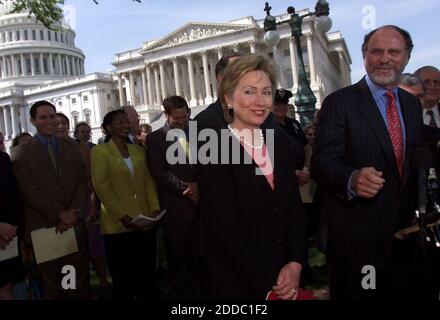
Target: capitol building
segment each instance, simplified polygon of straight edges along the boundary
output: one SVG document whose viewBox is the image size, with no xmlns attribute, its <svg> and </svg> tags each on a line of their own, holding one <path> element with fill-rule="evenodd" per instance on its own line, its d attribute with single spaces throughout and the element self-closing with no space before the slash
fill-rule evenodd
<svg viewBox="0 0 440 320">
<path fill-rule="evenodd" d="M 75 31 L 65 22 L 55 24 L 56 31 L 48 29 L 25 13 L 10 14 L 10 4 L 4 0 L 5 5 L 0 6 L 0 131 L 5 135 L 7 147 L 14 136 L 21 132 L 35 132 L 29 118 L 29 107 L 37 100 L 48 100 L 70 119 L 71 127 L 80 121 L 87 121 L 92 126 L 92 139 L 95 143 L 101 135 L 100 127 L 103 116 L 109 111 L 123 105 L 133 105 L 141 116 L 141 122 L 152 124 L 154 130 L 164 124 L 161 102 L 167 96 L 176 94 L 185 97 L 191 107 L 193 116 L 217 99 L 218 89 L 214 71 L 216 62 L 227 49 L 242 53 L 263 53 L 274 59 L 278 66 L 278 86 L 296 91 L 298 72 L 296 48 L 289 26 L 284 24 L 278 27 L 281 40 L 277 47 L 271 48 L 264 43 L 263 19 L 247 17 L 223 23 L 205 23 L 191 22 L 161 38 L 144 42 L 138 48 L 115 54 L 113 72 L 85 74 L 84 65 L 85 54 L 75 46 Z M 311 87 L 317 98 L 317 109 L 328 94 L 351 83 L 350 72 L 351 58 L 341 32 L 321 33 L 315 26 L 314 18 L 308 17 L 303 20 L 302 54 Z M 289 14 L 274 17 L 278 20 L 288 20 Z M 306 8 L 298 13 L 302 15 L 309 12 Z"/>
</svg>

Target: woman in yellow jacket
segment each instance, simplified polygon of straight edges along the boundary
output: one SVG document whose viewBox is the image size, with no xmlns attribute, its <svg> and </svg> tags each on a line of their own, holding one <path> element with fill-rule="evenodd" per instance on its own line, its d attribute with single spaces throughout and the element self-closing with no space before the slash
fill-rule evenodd
<svg viewBox="0 0 440 320">
<path fill-rule="evenodd" d="M 115 110 L 106 114 L 103 121 L 102 127 L 106 134 L 106 143 L 95 146 L 91 151 L 91 168 L 92 178 L 95 190 L 101 202 L 101 224 L 109 270 L 113 280 L 115 299 L 151 299 L 155 291 L 155 279 L 156 241 L 155 228 L 141 229 L 130 221 L 140 214 L 147 216 L 156 216 L 160 209 L 155 184 L 148 169 L 145 150 L 138 146 L 125 143 L 131 127 L 127 114 L 122 110 Z"/>
</svg>

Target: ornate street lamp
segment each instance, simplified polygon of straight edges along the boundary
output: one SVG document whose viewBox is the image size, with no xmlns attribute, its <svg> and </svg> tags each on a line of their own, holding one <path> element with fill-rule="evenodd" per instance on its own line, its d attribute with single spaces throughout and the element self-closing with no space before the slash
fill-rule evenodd
<svg viewBox="0 0 440 320">
<path fill-rule="evenodd" d="M 279 34 L 276 30 L 277 26 L 287 22 L 291 29 L 292 37 L 295 39 L 298 64 L 298 83 L 296 95 L 294 101 L 302 126 L 313 120 L 313 116 L 316 111 L 315 107 L 317 100 L 311 88 L 306 75 L 301 46 L 302 26 L 302 22 L 305 17 L 311 16 L 315 16 L 315 27 L 324 33 L 329 31 L 332 25 L 331 19 L 329 17 L 329 3 L 325 0 L 320 0 L 316 3 L 315 10 L 316 11 L 300 16 L 295 12 L 295 7 L 289 6 L 287 11 L 290 15 L 290 19 L 283 21 L 276 22 L 275 18 L 269 14 L 271 9 L 268 2 L 265 3 L 264 11 L 266 11 L 267 15 L 264 21 L 264 29 L 265 31 L 264 40 L 267 45 L 272 47 L 277 44 L 280 40 Z"/>
</svg>

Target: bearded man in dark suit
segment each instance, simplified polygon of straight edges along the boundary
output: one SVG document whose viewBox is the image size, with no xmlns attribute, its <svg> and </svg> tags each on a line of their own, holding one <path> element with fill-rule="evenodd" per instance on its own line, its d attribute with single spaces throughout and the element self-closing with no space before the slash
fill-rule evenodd
<svg viewBox="0 0 440 320">
<path fill-rule="evenodd" d="M 415 290 L 415 238 L 400 241 L 394 240 L 394 232 L 409 225 L 415 207 L 416 183 L 410 168 L 410 153 L 422 144 L 421 131 L 422 124 L 421 105 L 417 98 L 398 87 L 398 80 L 409 60 L 413 44 L 408 32 L 396 26 L 383 26 L 366 34 L 362 48 L 363 57 L 367 75 L 358 83 L 334 92 L 325 99 L 321 109 L 312 161 L 312 174 L 315 180 L 325 188 L 327 193 L 323 205 L 323 212 L 328 218 L 328 245 L 327 250 L 330 274 L 330 289 L 332 299 L 357 299 L 410 298 L 419 293 Z"/>
</svg>

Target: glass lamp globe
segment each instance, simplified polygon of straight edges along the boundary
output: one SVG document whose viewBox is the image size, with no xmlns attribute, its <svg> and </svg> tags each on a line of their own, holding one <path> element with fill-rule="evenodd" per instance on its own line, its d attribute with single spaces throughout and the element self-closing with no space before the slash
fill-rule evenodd
<svg viewBox="0 0 440 320">
<path fill-rule="evenodd" d="M 332 21 L 330 17 L 323 15 L 322 16 L 316 17 L 315 20 L 315 28 L 318 30 L 324 32 L 322 33 L 326 33 L 331 29 L 332 25 Z"/>
<path fill-rule="evenodd" d="M 269 47 L 273 47 L 277 46 L 280 41 L 280 36 L 278 32 L 274 30 L 272 30 L 267 32 L 266 32 L 264 36 L 264 40 L 265 44 L 269 46 Z"/>
</svg>

